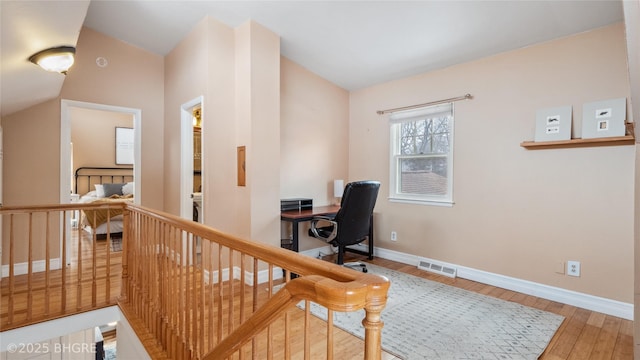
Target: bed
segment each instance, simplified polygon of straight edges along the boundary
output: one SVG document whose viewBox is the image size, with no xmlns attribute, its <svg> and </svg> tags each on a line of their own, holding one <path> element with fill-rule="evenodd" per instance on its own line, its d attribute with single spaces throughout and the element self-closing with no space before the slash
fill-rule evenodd
<svg viewBox="0 0 640 360">
<path fill-rule="evenodd" d="M 102 203 L 125 202 L 133 202 L 134 183 L 133 168 L 129 167 L 80 167 L 75 171 L 74 184 L 75 193 L 79 195 L 78 203 Z M 102 209 L 95 210 L 82 210 L 80 224 L 81 228 L 92 236 L 95 233 L 97 239 L 105 239 L 108 231 L 113 238 L 121 236 L 123 228 L 122 211 Z"/>
</svg>

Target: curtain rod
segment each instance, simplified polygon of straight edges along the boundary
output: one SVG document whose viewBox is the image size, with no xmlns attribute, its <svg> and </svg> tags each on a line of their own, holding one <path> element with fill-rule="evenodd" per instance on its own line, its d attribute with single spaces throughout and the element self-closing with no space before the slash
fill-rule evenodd
<svg viewBox="0 0 640 360">
<path fill-rule="evenodd" d="M 472 99 L 472 94 L 466 94 L 462 96 L 446 99 L 431 102 L 420 104 L 402 107 L 384 110 L 378 110 L 376 114 L 381 115 L 402 110 L 406 110 L 423 107 L 425 106 L 434 105 L 456 101 Z"/>
</svg>

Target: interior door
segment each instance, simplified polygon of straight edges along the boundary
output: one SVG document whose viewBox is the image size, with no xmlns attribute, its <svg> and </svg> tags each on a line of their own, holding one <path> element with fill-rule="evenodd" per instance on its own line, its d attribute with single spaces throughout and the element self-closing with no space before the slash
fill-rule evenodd
<svg viewBox="0 0 640 360">
<path fill-rule="evenodd" d="M 203 179 L 202 174 L 202 155 L 201 126 L 201 122 L 199 121 L 197 126 L 194 125 L 193 138 L 193 163 L 194 161 L 193 170 L 193 188 L 192 192 L 193 204 L 193 221 L 203 223 L 203 215 L 202 182 Z"/>
<path fill-rule="evenodd" d="M 204 133 L 202 123 L 203 111 L 202 102 L 203 98 L 199 97 L 186 103 L 181 106 L 181 146 L 180 204 L 180 213 L 182 218 L 186 219 L 195 220 L 202 223 L 204 218 L 203 206 L 204 198 L 204 188 L 203 184 L 204 174 L 204 168 L 202 165 L 202 145 L 204 137 Z"/>
</svg>

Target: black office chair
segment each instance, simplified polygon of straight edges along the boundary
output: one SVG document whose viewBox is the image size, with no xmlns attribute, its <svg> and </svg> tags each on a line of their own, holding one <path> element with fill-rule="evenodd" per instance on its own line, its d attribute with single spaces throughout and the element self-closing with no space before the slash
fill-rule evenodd
<svg viewBox="0 0 640 360">
<path fill-rule="evenodd" d="M 344 263 L 344 254 L 346 250 L 355 251 L 347 248 L 348 246 L 357 244 L 369 238 L 369 246 L 373 246 L 371 223 L 372 216 L 380 184 L 378 181 L 359 181 L 349 183 L 345 187 L 341 201 L 341 206 L 339 210 L 333 218 L 323 216 L 315 217 L 311 222 L 311 227 L 309 231 L 309 235 L 323 240 L 338 248 L 337 256 L 338 254 L 337 264 L 346 266 L 352 268 L 357 268 L 367 273 L 366 265 L 361 263 Z M 331 223 L 327 226 L 321 226 L 326 224 Z M 359 250 L 354 252 L 362 253 Z"/>
</svg>

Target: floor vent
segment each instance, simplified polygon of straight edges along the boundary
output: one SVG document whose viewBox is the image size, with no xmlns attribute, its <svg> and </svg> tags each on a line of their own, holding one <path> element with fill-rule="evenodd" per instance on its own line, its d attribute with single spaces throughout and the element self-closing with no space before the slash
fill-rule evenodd
<svg viewBox="0 0 640 360">
<path fill-rule="evenodd" d="M 454 278 L 456 277 L 456 269 L 434 261 L 426 259 L 422 259 L 419 261 L 418 268 L 420 269 L 435 273 L 449 277 Z"/>
</svg>

